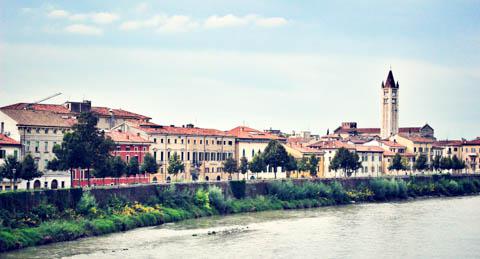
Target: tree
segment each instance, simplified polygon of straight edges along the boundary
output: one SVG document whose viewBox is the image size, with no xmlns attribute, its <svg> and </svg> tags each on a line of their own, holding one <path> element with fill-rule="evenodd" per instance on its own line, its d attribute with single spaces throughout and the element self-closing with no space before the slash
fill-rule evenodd
<svg viewBox="0 0 480 259">
<path fill-rule="evenodd" d="M 415 162 L 414 167 L 417 170 L 422 171 L 428 168 L 427 159 L 426 155 L 420 154 L 417 158 Z"/>
<path fill-rule="evenodd" d="M 310 174 L 312 177 L 316 177 L 318 172 L 318 169 L 317 169 L 319 161 L 319 157 L 318 159 L 313 153 L 308 160 L 308 165 Z"/>
<path fill-rule="evenodd" d="M 226 172 L 230 174 L 230 178 L 231 180 L 231 175 L 232 173 L 237 172 L 237 164 L 235 160 L 231 157 L 230 157 L 226 159 L 223 164 L 224 170 Z"/>
<path fill-rule="evenodd" d="M 274 140 L 271 140 L 268 144 L 264 151 L 263 156 L 266 164 L 271 168 L 273 168 L 274 173 L 274 177 L 276 180 L 277 176 L 277 171 L 278 167 L 280 167 L 284 168 L 288 162 L 288 155 L 285 149 L 282 144 L 278 141 Z"/>
<path fill-rule="evenodd" d="M 258 173 L 266 171 L 266 165 L 261 154 L 258 154 L 254 156 L 252 160 L 249 164 L 250 171 L 253 173 L 257 173 L 257 179 L 258 177 Z"/>
<path fill-rule="evenodd" d="M 141 171 L 145 173 L 157 173 L 159 167 L 155 159 L 151 154 L 147 153 L 144 157 L 144 161 L 141 167 Z"/>
<path fill-rule="evenodd" d="M 398 172 L 398 171 L 402 170 L 406 170 L 406 167 L 402 161 L 402 158 L 399 153 L 396 153 L 392 160 L 392 162 L 389 166 L 388 169 L 390 170 L 394 170 Z"/>
<path fill-rule="evenodd" d="M 12 183 L 16 183 L 16 181 L 21 171 L 21 164 L 17 159 L 15 156 L 7 156 L 4 163 L 0 168 L 0 177 L 3 181 L 3 178 L 8 178 L 10 181 L 10 185 L 12 185 Z"/>
<path fill-rule="evenodd" d="M 127 166 L 125 162 L 118 156 L 114 157 L 109 159 L 109 163 L 111 163 L 111 176 L 117 178 L 117 179 L 127 173 Z"/>
<path fill-rule="evenodd" d="M 184 171 L 184 165 L 182 161 L 180 160 L 179 159 L 177 154 L 175 153 L 171 156 L 169 160 L 169 164 L 167 170 L 169 174 L 173 174 L 176 178 L 178 174 L 178 173 Z"/>
<path fill-rule="evenodd" d="M 287 172 L 287 177 L 290 177 L 290 172 L 293 171 L 297 170 L 297 162 L 295 158 L 290 154 L 288 154 L 288 161 L 285 166 L 285 168 Z"/>
<path fill-rule="evenodd" d="M 308 164 L 309 162 L 307 157 L 302 157 L 298 163 L 297 166 L 298 171 L 303 172 L 309 171 L 309 166 Z M 298 172 L 297 174 L 297 179 L 298 177 Z"/>
<path fill-rule="evenodd" d="M 240 164 L 238 170 L 239 168 L 240 174 L 241 172 L 244 176 L 248 171 L 248 161 L 246 157 L 244 155 L 240 160 Z M 245 177 L 248 178 L 248 175 Z"/>
<path fill-rule="evenodd" d="M 94 174 L 96 178 L 102 178 L 104 183 L 105 178 L 108 177 L 114 177 L 116 176 L 113 168 L 113 158 L 108 158 L 103 164 L 99 164 L 95 167 L 93 171 L 93 176 Z"/>
<path fill-rule="evenodd" d="M 440 169 L 440 163 L 441 157 L 437 155 L 438 156 L 435 156 L 433 161 L 432 162 L 432 169 L 436 171 L 439 169 Z"/>
<path fill-rule="evenodd" d="M 134 176 L 138 174 L 140 169 L 138 159 L 137 157 L 132 157 L 129 162 L 128 166 L 128 170 L 127 175 L 130 176 Z"/>
<path fill-rule="evenodd" d="M 461 170 L 465 168 L 465 162 L 461 160 L 460 161 L 456 155 L 454 155 L 451 160 L 451 168 L 455 171 L 453 172 L 458 172 L 458 170 Z"/>
<path fill-rule="evenodd" d="M 33 179 L 42 175 L 42 173 L 38 171 L 37 165 L 36 165 L 34 160 L 30 154 L 26 155 L 21 164 L 21 169 L 20 173 L 19 178 L 26 180 L 27 180 L 28 183 Z"/>
<path fill-rule="evenodd" d="M 113 150 L 114 144 L 112 140 L 105 138 L 104 132 L 99 130 L 96 126 L 99 119 L 89 112 L 87 113 L 81 113 L 78 118 L 76 124 L 72 127 L 72 131 L 65 134 L 61 145 L 54 147 L 54 152 L 60 162 L 58 163 L 65 168 L 69 168 L 71 172 L 72 183 L 73 185 L 73 168 L 83 168 L 87 170 L 88 183 L 90 186 L 90 170 L 91 168 L 99 170 L 102 168 L 110 156 L 110 152 Z"/>
<path fill-rule="evenodd" d="M 330 170 L 332 170 L 336 171 L 340 169 L 342 169 L 346 177 L 351 175 L 352 173 L 357 171 L 360 167 L 361 166 L 361 162 L 359 160 L 358 154 L 354 152 L 350 152 L 349 150 L 343 147 L 342 147 L 337 150 L 337 151 L 329 166 Z"/>
<path fill-rule="evenodd" d="M 452 169 L 452 159 L 448 157 L 442 157 L 440 161 L 440 169 L 444 170 L 448 170 Z"/>
</svg>

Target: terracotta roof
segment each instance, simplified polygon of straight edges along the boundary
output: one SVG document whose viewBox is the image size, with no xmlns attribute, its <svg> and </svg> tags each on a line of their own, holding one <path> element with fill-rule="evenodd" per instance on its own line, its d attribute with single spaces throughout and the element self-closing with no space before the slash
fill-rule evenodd
<svg viewBox="0 0 480 259">
<path fill-rule="evenodd" d="M 309 153 L 318 154 L 322 154 L 323 152 L 318 149 L 313 148 L 298 144 L 295 144 L 289 143 L 285 145 L 291 148 L 299 151 L 303 153 Z"/>
<path fill-rule="evenodd" d="M 421 143 L 434 143 L 435 141 L 435 140 L 428 138 L 423 137 L 409 136 L 404 135 L 400 134 L 401 137 L 408 139 L 414 142 Z"/>
<path fill-rule="evenodd" d="M 118 143 L 119 142 L 138 143 L 150 143 L 153 141 L 150 141 L 134 134 L 126 132 L 114 131 L 109 131 L 111 132 L 106 132 L 106 136 L 111 138 L 114 142 Z"/>
<path fill-rule="evenodd" d="M 17 141 L 3 134 L 0 134 L 0 146 L 11 145 L 16 145 L 20 146 L 21 144 Z"/>
<path fill-rule="evenodd" d="M 319 141 L 313 144 L 310 144 L 309 147 L 311 147 L 319 149 L 338 149 L 342 147 L 349 149 L 355 149 L 355 146 L 339 141 L 333 140 L 335 141 Z"/>
<path fill-rule="evenodd" d="M 462 144 L 462 140 L 439 140 L 441 141 L 437 141 L 436 144 L 440 146 L 461 146 Z"/>
<path fill-rule="evenodd" d="M 274 140 L 286 140 L 285 138 L 264 132 L 245 126 L 239 126 L 227 132 L 230 134 L 240 139 L 253 139 Z"/>
<path fill-rule="evenodd" d="M 58 113 L 66 114 L 70 114 L 71 112 L 69 109 L 62 105 L 56 104 L 31 104 L 30 108 L 31 110 L 40 111 L 48 111 Z M 18 103 L 14 104 L 2 107 L 0 109 L 8 109 L 21 110 L 25 110 L 29 103 Z"/>
<path fill-rule="evenodd" d="M 480 145 L 480 139 L 476 138 L 478 139 L 468 141 L 464 141 L 463 144 L 464 145 Z"/>
<path fill-rule="evenodd" d="M 111 116 L 110 111 L 112 111 L 114 116 L 117 117 L 129 118 L 141 120 L 147 120 L 152 118 L 146 116 L 135 113 L 120 109 L 113 109 L 106 107 L 91 107 L 92 114 L 93 113 L 102 116 Z"/>
<path fill-rule="evenodd" d="M 306 140 L 302 137 L 290 137 L 288 138 L 287 139 L 287 143 L 304 143 L 305 141 Z"/>
<path fill-rule="evenodd" d="M 378 146 L 370 146 L 356 145 L 355 147 L 356 151 L 361 152 L 374 152 L 383 153 L 385 150 L 382 148 Z"/>
<path fill-rule="evenodd" d="M 215 129 L 210 129 L 194 127 L 183 127 L 167 126 L 159 125 L 154 123 L 134 122 L 130 121 L 129 124 L 133 127 L 143 131 L 147 133 L 166 134 L 186 135 L 203 136 L 208 136 L 229 137 L 233 137 L 233 136 L 224 131 L 219 130 Z"/>
<path fill-rule="evenodd" d="M 43 111 L 25 110 L 3 109 L 1 111 L 11 118 L 17 122 L 17 125 L 34 126 L 60 127 L 69 127 L 73 126 L 76 122 L 76 120 L 71 118 L 71 117 L 51 112 Z"/>
<path fill-rule="evenodd" d="M 402 145 L 397 142 L 393 141 L 385 140 L 381 140 L 380 142 L 385 145 L 391 147 L 405 148 L 406 147 Z"/>
<path fill-rule="evenodd" d="M 339 127 L 333 132 L 336 134 L 348 133 L 352 133 L 356 132 L 360 134 L 380 134 L 380 128 L 349 128 Z M 421 127 L 402 127 L 404 128 L 399 128 L 399 132 L 402 133 L 419 133 L 421 129 Z"/>
</svg>

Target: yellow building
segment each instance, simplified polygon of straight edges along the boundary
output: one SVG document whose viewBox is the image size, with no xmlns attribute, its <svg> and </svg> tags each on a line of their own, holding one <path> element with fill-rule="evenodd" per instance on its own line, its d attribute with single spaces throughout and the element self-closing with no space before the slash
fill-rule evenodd
<svg viewBox="0 0 480 259">
<path fill-rule="evenodd" d="M 435 153 L 433 147 L 435 140 L 429 138 L 413 136 L 407 136 L 399 134 L 392 136 L 392 140 L 406 147 L 406 152 L 415 154 L 414 162 L 419 155 L 425 155 L 427 158 L 427 162 L 430 164 L 433 159 Z"/>
<path fill-rule="evenodd" d="M 288 154 L 292 155 L 297 161 L 297 163 L 303 158 L 310 158 L 313 154 L 319 159 L 317 167 L 317 177 L 324 178 L 324 160 L 323 151 L 316 149 L 304 146 L 300 144 L 287 143 L 284 146 Z M 296 171 L 290 172 L 289 178 L 310 178 L 311 176 L 309 171 L 300 171 Z"/>
<path fill-rule="evenodd" d="M 477 138 L 477 139 L 469 141 L 464 141 L 462 144 L 462 158 L 465 163 L 467 172 L 470 173 L 476 173 L 480 172 L 480 138 Z"/>
</svg>

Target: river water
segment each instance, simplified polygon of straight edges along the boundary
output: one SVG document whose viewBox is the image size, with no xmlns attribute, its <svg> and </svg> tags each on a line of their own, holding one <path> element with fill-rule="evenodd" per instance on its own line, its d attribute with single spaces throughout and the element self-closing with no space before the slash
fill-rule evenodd
<svg viewBox="0 0 480 259">
<path fill-rule="evenodd" d="M 353 205 L 305 210 L 275 211 L 196 219 L 154 227 L 142 228 L 122 233 L 117 233 L 101 237 L 87 238 L 74 241 L 29 248 L 1 255 L 7 258 L 146 258 L 374 258 L 480 258 L 480 196 L 454 198 L 441 198 L 401 202 Z"/>
</svg>

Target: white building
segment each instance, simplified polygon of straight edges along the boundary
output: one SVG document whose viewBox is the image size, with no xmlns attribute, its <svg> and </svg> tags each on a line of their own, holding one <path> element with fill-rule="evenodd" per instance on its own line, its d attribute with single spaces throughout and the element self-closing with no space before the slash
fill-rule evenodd
<svg viewBox="0 0 480 259">
<path fill-rule="evenodd" d="M 20 155 L 21 146 L 20 142 L 17 141 L 5 135 L 2 130 L 3 128 L 4 127 L 0 127 L 0 165 L 2 165 L 7 157 L 9 156 L 13 156 L 17 158 L 18 159 Z"/>
</svg>

